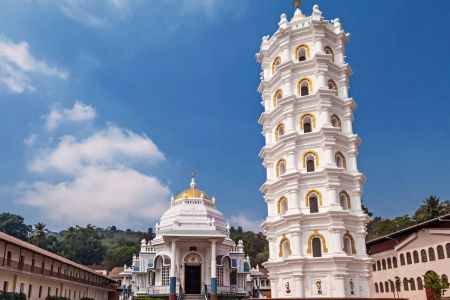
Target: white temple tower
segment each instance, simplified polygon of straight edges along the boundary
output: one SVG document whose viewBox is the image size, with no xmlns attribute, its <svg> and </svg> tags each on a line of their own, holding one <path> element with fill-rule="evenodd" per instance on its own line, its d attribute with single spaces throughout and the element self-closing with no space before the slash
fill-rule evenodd
<svg viewBox="0 0 450 300">
<path fill-rule="evenodd" d="M 356 107 L 354 100 L 348 96 L 349 77 L 352 73 L 350 66 L 345 62 L 344 47 L 350 36 L 344 31 L 339 20 L 325 20 L 316 4 L 311 16 L 305 16 L 298 8 L 290 22 L 285 14 L 281 15 L 278 30 L 271 36 L 263 37 L 260 51 L 256 56 L 262 67 L 261 82 L 258 90 L 262 95 L 263 112 L 259 120 L 263 128 L 266 143 L 260 153 L 268 178 L 261 188 L 268 207 L 268 215 L 262 226 L 267 235 L 270 249 L 270 259 L 263 265 L 269 270 L 273 298 L 292 297 L 369 297 L 369 274 L 370 258 L 366 255 L 365 241 L 366 231 L 365 226 L 369 219 L 362 209 L 361 201 L 362 185 L 366 178 L 357 169 L 358 144 L 362 141 L 352 132 L 353 111 Z"/>
</svg>

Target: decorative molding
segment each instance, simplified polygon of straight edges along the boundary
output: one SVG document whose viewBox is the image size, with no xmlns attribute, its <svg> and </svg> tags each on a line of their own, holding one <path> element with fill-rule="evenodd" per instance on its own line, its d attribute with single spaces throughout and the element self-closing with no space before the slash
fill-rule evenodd
<svg viewBox="0 0 450 300">
<path fill-rule="evenodd" d="M 312 253 L 312 239 L 315 237 L 317 237 L 321 239 L 323 251 L 324 253 L 328 253 L 328 249 L 326 245 L 326 240 L 323 234 L 319 233 L 318 230 L 314 230 L 312 234 L 308 237 L 308 242 L 307 253 L 310 254 Z"/>
<path fill-rule="evenodd" d="M 318 198 L 319 204 L 320 208 L 321 207 L 323 203 L 322 196 L 321 192 L 319 190 L 315 189 L 309 189 L 305 195 L 305 203 L 306 207 L 309 207 L 309 198 L 311 194 L 316 194 Z"/>
</svg>

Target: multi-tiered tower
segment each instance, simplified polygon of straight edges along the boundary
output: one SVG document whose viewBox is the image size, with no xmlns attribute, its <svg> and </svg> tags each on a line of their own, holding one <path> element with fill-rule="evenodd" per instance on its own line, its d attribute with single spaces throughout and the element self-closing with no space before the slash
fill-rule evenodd
<svg viewBox="0 0 450 300">
<path fill-rule="evenodd" d="M 357 169 L 357 155 L 360 138 L 352 132 L 353 110 L 357 105 L 348 95 L 348 78 L 353 71 L 345 61 L 344 46 L 350 37 L 343 29 L 338 18 L 332 21 L 325 20 L 316 4 L 311 16 L 305 16 L 298 8 L 290 22 L 285 14 L 281 15 L 278 29 L 272 37 L 264 36 L 257 60 L 262 64 L 262 78 L 258 90 L 262 95 L 262 104 L 265 110 L 258 121 L 263 127 L 266 144 L 259 154 L 267 171 L 267 179 L 262 188 L 268 208 L 268 217 L 262 225 L 269 241 L 270 257 L 264 266 L 269 269 L 273 297 L 334 297 L 369 296 L 369 272 L 370 260 L 366 253 L 365 243 L 367 216 L 362 210 L 361 199 L 361 186 L 366 178 Z"/>
</svg>

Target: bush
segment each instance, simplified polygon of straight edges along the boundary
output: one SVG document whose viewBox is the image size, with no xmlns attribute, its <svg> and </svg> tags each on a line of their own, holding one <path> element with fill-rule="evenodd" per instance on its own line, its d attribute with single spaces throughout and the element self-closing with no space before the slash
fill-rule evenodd
<svg viewBox="0 0 450 300">
<path fill-rule="evenodd" d="M 169 298 L 167 297 L 159 297 L 144 295 L 142 296 L 136 296 L 132 298 L 135 300 L 166 300 Z"/>
<path fill-rule="evenodd" d="M 95 299 L 87 297 L 83 297 L 79 300 L 95 300 Z"/>
<path fill-rule="evenodd" d="M 25 300 L 27 299 L 25 294 L 23 293 L 14 293 L 6 292 L 5 295 L 0 291 L 0 299 L 4 299 L 2 298 L 5 297 L 6 300 L 10 300 L 14 298 L 16 300 Z"/>
<path fill-rule="evenodd" d="M 70 300 L 70 299 L 66 297 L 54 296 L 48 296 L 44 299 L 49 300 Z"/>
</svg>

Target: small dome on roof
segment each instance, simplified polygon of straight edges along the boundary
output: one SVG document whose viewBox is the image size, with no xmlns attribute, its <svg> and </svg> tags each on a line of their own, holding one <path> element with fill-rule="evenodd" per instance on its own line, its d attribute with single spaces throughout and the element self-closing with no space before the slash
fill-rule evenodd
<svg viewBox="0 0 450 300">
<path fill-rule="evenodd" d="M 191 188 L 189 189 L 187 189 L 178 194 L 178 195 L 175 199 L 175 200 L 188 199 L 192 199 L 196 198 L 211 200 L 211 198 L 203 191 L 196 188 L 195 178 L 193 177 L 190 184 Z"/>
</svg>

